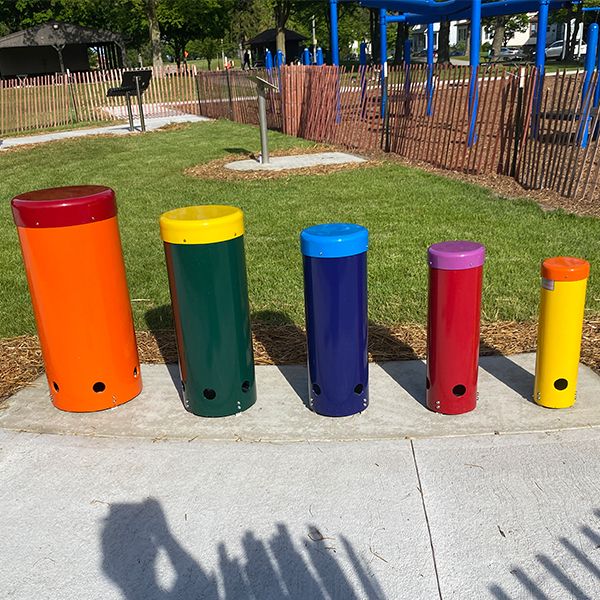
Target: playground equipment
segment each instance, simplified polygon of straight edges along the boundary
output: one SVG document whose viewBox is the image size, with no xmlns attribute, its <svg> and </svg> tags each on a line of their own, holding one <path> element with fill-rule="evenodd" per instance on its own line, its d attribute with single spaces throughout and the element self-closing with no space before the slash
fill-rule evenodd
<svg viewBox="0 0 600 600">
<path fill-rule="evenodd" d="M 428 251 L 429 275 L 429 297 L 427 351 L 427 405 L 429 409 L 445 414 L 461 414 L 476 408 L 482 281 L 485 250 L 483 245 L 468 241 L 450 241 L 431 245 Z"/>
<path fill-rule="evenodd" d="M 101 186 L 76 186 L 32 191 L 15 197 L 12 201 L 12 212 L 18 231 L 51 398 L 54 405 L 61 410 L 77 412 L 99 411 L 125 403 L 139 394 L 142 388 L 141 374 L 117 221 L 115 195 L 111 189 Z"/>
<path fill-rule="evenodd" d="M 491 0 L 487 3 L 480 0 L 330 0 L 331 63 L 339 66 L 338 4 L 342 2 L 358 2 L 363 7 L 379 9 L 380 37 L 382 115 L 385 115 L 387 100 L 387 26 L 392 23 L 404 23 L 408 25 L 427 25 L 427 52 L 428 74 L 427 81 L 428 99 L 427 114 L 431 115 L 433 110 L 434 87 L 433 82 L 433 49 L 434 33 L 431 25 L 437 22 L 470 19 L 470 37 L 469 60 L 471 68 L 468 102 L 469 125 L 468 142 L 470 146 L 477 142 L 476 125 L 479 98 L 478 94 L 477 73 L 480 62 L 481 32 L 481 18 L 510 15 L 528 12 L 538 11 L 538 33 L 536 41 L 536 66 L 540 75 L 540 82 L 536 96 L 539 103 L 545 67 L 545 52 L 549 11 L 562 8 L 578 2 L 569 2 L 554 0 Z M 410 64 L 410 54 L 405 51 L 405 63 Z"/>
<path fill-rule="evenodd" d="M 256 402 L 256 392 L 245 261 L 243 213 L 239 208 L 228 206 L 209 205 L 180 208 L 164 213 L 160 218 L 160 229 L 165 251 L 173 312 L 175 323 L 184 406 L 192 413 L 201 416 L 226 416 L 244 411 Z"/>
<path fill-rule="evenodd" d="M 305 304 L 308 354 L 309 388 L 310 407 L 317 413 L 328 416 L 345 416 L 364 411 L 368 405 L 368 365 L 367 344 L 368 332 L 367 309 L 367 265 L 368 231 L 362 226 L 352 224 L 335 223 L 318 225 L 305 229 L 301 234 L 301 250 L 303 255 Z"/>
<path fill-rule="evenodd" d="M 556 257 L 544 260 L 541 269 L 542 276 L 540 314 L 538 329 L 534 399 L 537 404 L 551 408 L 565 408 L 573 405 L 575 401 L 582 334 L 587 281 L 590 270 L 590 264 L 582 259 L 567 257 Z"/>
</svg>

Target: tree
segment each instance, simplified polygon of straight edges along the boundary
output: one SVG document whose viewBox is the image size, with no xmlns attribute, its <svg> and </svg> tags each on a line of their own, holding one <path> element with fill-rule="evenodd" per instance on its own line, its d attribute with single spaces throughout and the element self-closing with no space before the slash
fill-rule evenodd
<svg viewBox="0 0 600 600">
<path fill-rule="evenodd" d="M 285 56 L 286 48 L 285 27 L 290 16 L 292 8 L 292 0 L 273 0 L 273 8 L 275 20 L 276 38 L 276 47 L 277 51 L 281 51 Z"/>
<path fill-rule="evenodd" d="M 443 21 L 440 23 L 440 27 L 438 35 L 438 63 L 450 63 L 450 21 Z"/>
<path fill-rule="evenodd" d="M 502 47 L 506 45 L 512 39 L 516 33 L 526 31 L 529 24 L 529 17 L 525 14 L 519 14 L 511 16 L 499 16 L 483 20 L 485 32 L 489 35 L 493 35 L 493 40 L 492 44 L 493 56 L 497 57 Z"/>
</svg>

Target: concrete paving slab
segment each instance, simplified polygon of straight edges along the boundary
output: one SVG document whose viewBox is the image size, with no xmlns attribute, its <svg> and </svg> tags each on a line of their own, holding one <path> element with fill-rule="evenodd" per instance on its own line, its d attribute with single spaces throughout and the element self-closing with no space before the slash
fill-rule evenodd
<svg viewBox="0 0 600 600">
<path fill-rule="evenodd" d="M 0 446 L 10 445 L 10 454 L 0 470 L 1 597 L 14 600 L 51 599 L 202 600 L 375 600 L 437 597 L 437 586 L 410 442 L 264 444 L 208 442 L 202 445 L 177 442 L 20 434 L 0 433 Z"/>
<path fill-rule="evenodd" d="M 535 354 L 509 356 L 482 357 L 480 370 L 479 403 L 476 410 L 466 415 L 448 416 L 432 413 L 424 405 L 425 364 L 420 361 L 392 362 L 370 365 L 370 407 L 361 414 L 343 418 L 328 418 L 317 415 L 306 409 L 307 377 L 305 366 L 257 366 L 258 401 L 256 405 L 244 413 L 231 417 L 211 419 L 197 417 L 184 410 L 178 394 L 178 368 L 174 365 L 143 365 L 144 392 L 128 404 L 100 413 L 75 414 L 60 412 L 51 405 L 44 377 L 10 398 L 5 409 L 0 412 L 0 428 L 18 431 L 104 436 L 131 436 L 157 439 L 275 441 L 328 440 L 372 440 L 556 430 L 600 426 L 600 377 L 584 365 L 580 367 L 578 401 L 573 408 L 558 411 L 541 407 L 526 399 L 532 394 Z"/>
<path fill-rule="evenodd" d="M 249 159 L 231 162 L 226 164 L 225 168 L 237 171 L 276 171 L 294 169 L 298 169 L 322 166 L 366 162 L 366 159 L 355 155 L 341 152 L 324 152 L 312 154 L 271 157 L 269 164 L 262 164 L 253 159 Z"/>
<path fill-rule="evenodd" d="M 52 132 L 42 134 L 0 139 L 0 151 L 18 146 L 45 143 L 58 140 L 100 135 L 127 135 L 133 133 L 140 133 L 139 124 L 136 125 L 136 132 L 131 132 L 127 124 L 119 124 L 110 126 Z M 184 115 L 179 114 L 166 117 L 154 118 L 147 118 L 145 122 L 147 131 L 153 131 L 172 124 L 193 122 L 208 121 L 209 119 L 205 117 L 190 114 Z"/>
<path fill-rule="evenodd" d="M 576 598 L 580 600 L 600 598 L 600 430 L 580 430 L 508 436 L 489 436 L 413 441 L 438 570 L 442 598 L 492 598 L 498 600 L 533 598 L 541 600 Z"/>
</svg>

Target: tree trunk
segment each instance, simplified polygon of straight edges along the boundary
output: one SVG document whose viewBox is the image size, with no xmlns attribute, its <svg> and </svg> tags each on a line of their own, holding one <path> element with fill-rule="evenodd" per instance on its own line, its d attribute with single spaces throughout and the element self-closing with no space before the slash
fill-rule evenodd
<svg viewBox="0 0 600 600">
<path fill-rule="evenodd" d="M 582 15 L 581 9 L 582 8 L 578 7 L 575 18 L 575 22 L 571 36 L 569 45 L 568 50 L 570 59 L 574 58 L 577 48 L 578 36 Z"/>
<path fill-rule="evenodd" d="M 408 26 L 405 24 L 399 22 L 398 25 L 395 43 L 394 60 L 395 63 L 398 64 L 402 63 L 403 59 L 403 55 L 404 43 L 408 36 Z"/>
<path fill-rule="evenodd" d="M 276 36 L 276 50 L 281 52 L 286 56 L 286 44 L 285 29 L 290 13 L 290 5 L 289 0 L 277 0 L 274 9 Z"/>
<path fill-rule="evenodd" d="M 156 12 L 156 0 L 146 0 L 146 10 L 148 21 L 152 54 L 153 67 L 163 67 L 161 47 L 161 36 L 160 29 Z"/>
<path fill-rule="evenodd" d="M 376 64 L 380 63 L 380 49 L 379 20 L 379 16 L 378 9 L 370 9 L 370 19 L 371 41 L 371 46 L 373 63 Z"/>
<path fill-rule="evenodd" d="M 443 21 L 440 23 L 440 27 L 438 35 L 438 63 L 450 63 L 450 46 L 449 42 L 450 36 L 450 21 Z"/>
<path fill-rule="evenodd" d="M 492 45 L 492 55 L 495 60 L 498 60 L 501 49 L 503 47 L 506 30 L 506 17 L 502 16 L 499 16 L 494 19 L 494 35 Z"/>
<path fill-rule="evenodd" d="M 276 47 L 277 51 L 281 51 L 285 56 L 286 52 L 286 43 L 285 32 L 284 28 L 276 27 Z"/>
</svg>

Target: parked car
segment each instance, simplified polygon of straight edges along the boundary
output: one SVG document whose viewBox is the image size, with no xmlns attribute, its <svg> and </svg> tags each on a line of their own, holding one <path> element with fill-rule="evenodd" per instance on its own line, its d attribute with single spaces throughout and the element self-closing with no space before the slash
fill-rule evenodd
<svg viewBox="0 0 600 600">
<path fill-rule="evenodd" d="M 501 47 L 498 55 L 494 55 L 493 49 L 490 49 L 489 60 L 494 61 L 500 61 L 504 62 L 511 61 L 517 61 L 524 60 L 525 56 L 521 48 L 509 47 Z"/>
<path fill-rule="evenodd" d="M 551 59 L 560 60 L 563 55 L 563 48 L 564 44 L 563 40 L 558 40 L 550 45 L 546 48 L 545 53 L 546 59 Z M 587 52 L 587 46 L 584 41 L 581 44 L 581 49 L 579 52 L 579 44 L 576 45 L 574 53 L 575 57 L 579 54 L 581 56 L 585 56 Z"/>
</svg>

